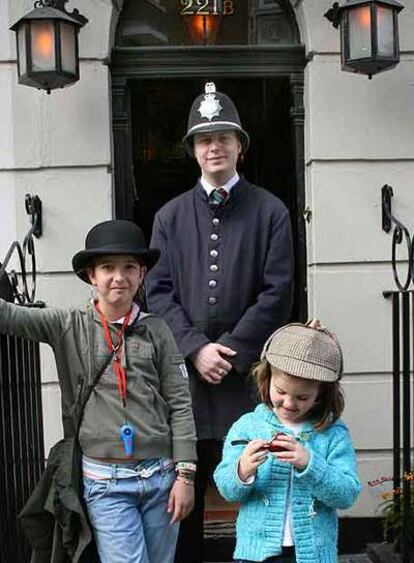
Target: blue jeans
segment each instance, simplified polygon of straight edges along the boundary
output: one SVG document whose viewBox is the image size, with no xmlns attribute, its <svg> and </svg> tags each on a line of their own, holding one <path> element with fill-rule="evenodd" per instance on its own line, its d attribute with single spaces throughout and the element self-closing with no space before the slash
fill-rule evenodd
<svg viewBox="0 0 414 563">
<path fill-rule="evenodd" d="M 167 512 L 167 505 L 170 492 L 175 479 L 175 472 L 173 468 L 168 470 L 160 469 L 148 478 L 140 477 L 103 479 L 97 480 L 84 476 L 84 496 L 101 563 L 173 563 L 179 524 L 169 525 L 171 517 Z"/>
</svg>

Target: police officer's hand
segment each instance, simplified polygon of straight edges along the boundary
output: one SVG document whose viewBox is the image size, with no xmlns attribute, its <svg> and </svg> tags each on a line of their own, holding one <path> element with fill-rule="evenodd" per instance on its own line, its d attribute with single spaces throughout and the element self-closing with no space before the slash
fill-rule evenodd
<svg viewBox="0 0 414 563">
<path fill-rule="evenodd" d="M 232 369 L 232 364 L 222 356 L 234 356 L 237 352 L 230 348 L 218 343 L 209 343 L 201 348 L 197 353 L 193 359 L 193 363 L 201 378 L 211 384 L 219 384 L 223 378 Z"/>
</svg>

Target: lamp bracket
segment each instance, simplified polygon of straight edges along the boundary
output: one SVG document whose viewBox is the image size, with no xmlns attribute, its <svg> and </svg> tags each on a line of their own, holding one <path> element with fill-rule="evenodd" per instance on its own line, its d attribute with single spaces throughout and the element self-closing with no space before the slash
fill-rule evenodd
<svg viewBox="0 0 414 563">
<path fill-rule="evenodd" d="M 69 0 L 36 0 L 34 4 L 34 8 L 53 8 L 62 11 L 66 13 L 78 21 L 81 25 L 81 26 L 85 25 L 88 21 L 86 17 L 79 13 L 79 9 L 75 9 L 70 13 L 65 9 L 65 5 Z"/>
<path fill-rule="evenodd" d="M 335 28 L 338 28 L 341 22 L 342 16 L 342 11 L 340 7 L 338 2 L 334 2 L 332 6 L 324 15 L 332 24 Z"/>
<path fill-rule="evenodd" d="M 37 195 L 25 194 L 25 209 L 27 214 L 31 216 L 31 231 L 34 236 L 38 239 L 42 234 L 42 201 Z"/>
</svg>

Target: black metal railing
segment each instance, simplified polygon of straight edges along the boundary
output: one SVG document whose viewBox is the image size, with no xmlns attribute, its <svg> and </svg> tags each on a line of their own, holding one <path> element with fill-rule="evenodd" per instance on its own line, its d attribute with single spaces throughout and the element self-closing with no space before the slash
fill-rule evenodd
<svg viewBox="0 0 414 563">
<path fill-rule="evenodd" d="M 414 284 L 414 237 L 410 236 L 408 229 L 392 214 L 392 204 L 393 191 L 390 185 L 384 185 L 382 189 L 382 228 L 388 234 L 393 227 L 392 244 L 392 267 L 394 279 L 398 290 L 384 292 L 384 297 L 392 300 L 393 381 L 393 503 L 392 507 L 394 522 L 391 526 L 398 549 L 401 553 L 403 563 L 412 563 L 414 543 L 414 490 L 412 452 L 414 431 L 414 415 L 413 410 L 414 400 L 414 379 L 412 373 L 414 354 L 414 290 L 409 288 Z M 397 259 L 397 249 L 404 241 L 407 253 L 404 263 Z M 401 272 L 404 267 L 405 271 L 402 277 Z"/>
<path fill-rule="evenodd" d="M 0 478 L 0 562 L 27 563 L 30 559 L 30 549 L 20 529 L 17 516 L 39 479 L 44 467 L 44 451 L 39 350 L 38 344 L 19 338 L 2 335 L 0 339 Z M 10 302 L 15 302 L 22 306 L 33 307 L 43 307 L 44 303 L 35 301 L 36 283 L 36 266 L 34 238 L 42 235 L 41 202 L 37 196 L 26 195 L 26 210 L 31 220 L 31 227 L 21 246 L 16 240 L 11 246 L 0 268 L 0 297 Z M 17 254 L 19 265 L 19 274 L 15 270 L 7 271 L 10 261 Z M 30 275 L 26 268 L 26 260 L 29 255 L 31 263 Z"/>
</svg>

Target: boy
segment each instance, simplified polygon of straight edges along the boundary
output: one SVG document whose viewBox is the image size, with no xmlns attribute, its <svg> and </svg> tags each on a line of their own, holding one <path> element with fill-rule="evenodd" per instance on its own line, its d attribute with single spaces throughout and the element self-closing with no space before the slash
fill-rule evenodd
<svg viewBox="0 0 414 563">
<path fill-rule="evenodd" d="M 99 223 L 87 235 L 85 249 L 75 255 L 72 262 L 75 274 L 95 288 L 96 298 L 85 311 L 74 309 L 26 309 L 0 300 L 0 333 L 11 334 L 50 344 L 54 351 L 62 394 L 63 423 L 65 436 L 74 436 L 74 417 L 85 386 L 91 382 L 109 354 L 113 357 L 93 389 L 84 411 L 79 433 L 79 442 L 82 453 L 84 497 L 100 558 L 102 563 L 166 563 L 173 561 L 179 521 L 191 511 L 193 503 L 193 477 L 195 469 L 195 433 L 185 365 L 169 330 L 164 322 L 141 312 L 134 298 L 144 279 L 146 273 L 158 260 L 159 250 L 146 248 L 141 229 L 132 222 L 116 220 Z"/>
</svg>

